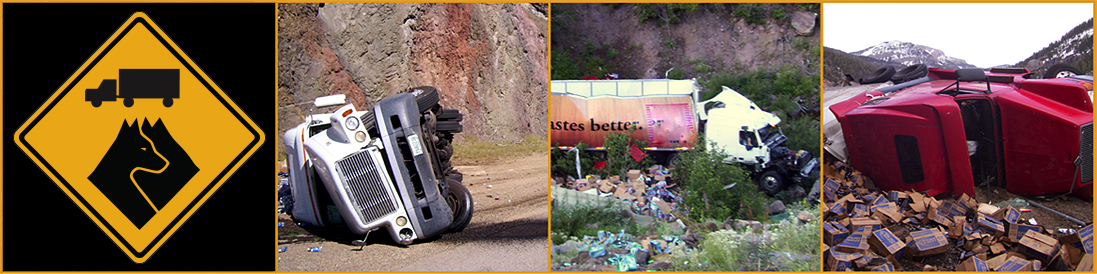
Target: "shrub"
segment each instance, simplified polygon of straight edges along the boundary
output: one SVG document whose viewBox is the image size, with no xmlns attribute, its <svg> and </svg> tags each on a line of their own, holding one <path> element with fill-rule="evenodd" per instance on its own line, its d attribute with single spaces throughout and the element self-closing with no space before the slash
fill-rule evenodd
<svg viewBox="0 0 1097 274">
<path fill-rule="evenodd" d="M 721 151 L 707 151 L 703 134 L 699 134 L 697 146 L 690 150 L 679 154 L 679 158 L 675 165 L 674 178 L 682 189 L 682 196 L 689 211 L 687 215 L 694 220 L 704 220 L 709 219 L 724 220 L 729 217 L 748 220 L 762 220 L 766 218 L 765 211 L 765 196 L 751 180 L 747 172 L 734 165 L 722 163 L 727 155 Z M 724 189 L 725 185 L 737 184 L 729 189 Z"/>
</svg>

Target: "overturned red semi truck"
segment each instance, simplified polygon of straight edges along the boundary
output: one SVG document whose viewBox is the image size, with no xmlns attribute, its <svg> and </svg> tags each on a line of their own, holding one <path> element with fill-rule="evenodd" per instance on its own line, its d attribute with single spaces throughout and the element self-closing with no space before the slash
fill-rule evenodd
<svg viewBox="0 0 1097 274">
<path fill-rule="evenodd" d="M 975 196 L 974 185 L 988 182 L 1004 186 L 1011 193 L 1022 195 L 1044 195 L 1069 192 L 1087 199 L 1092 199 L 1093 119 L 1092 76 L 1083 75 L 1046 79 L 1030 79 L 1030 70 L 1022 68 L 965 69 L 955 70 L 930 68 L 926 76 L 896 85 L 865 92 L 829 107 L 840 124 L 850 164 L 871 178 L 877 187 L 886 190 L 906 190 L 925 191 L 930 195 L 946 194 Z"/>
</svg>

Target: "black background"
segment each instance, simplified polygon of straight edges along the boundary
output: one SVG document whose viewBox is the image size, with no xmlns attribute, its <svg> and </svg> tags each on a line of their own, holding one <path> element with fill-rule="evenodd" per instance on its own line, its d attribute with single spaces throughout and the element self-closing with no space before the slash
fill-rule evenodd
<svg viewBox="0 0 1097 274">
<path fill-rule="evenodd" d="M 274 171 L 271 161 L 275 137 L 274 104 L 276 65 L 275 4 L 3 4 L 3 125 L 4 129 L 3 194 L 3 271 L 10 271 L 208 271 L 273 271 L 276 264 L 275 242 L 276 232 Z M 156 24 L 265 132 L 265 143 L 143 264 L 136 264 L 43 172 L 13 143 L 14 132 L 136 11 L 143 11 Z M 80 132 L 72 132 L 71 142 L 58 144 L 80 150 Z M 209 129 L 210 142 L 216 142 L 216 129 Z M 81 123 L 81 117 L 72 117 L 72 123 Z"/>
</svg>

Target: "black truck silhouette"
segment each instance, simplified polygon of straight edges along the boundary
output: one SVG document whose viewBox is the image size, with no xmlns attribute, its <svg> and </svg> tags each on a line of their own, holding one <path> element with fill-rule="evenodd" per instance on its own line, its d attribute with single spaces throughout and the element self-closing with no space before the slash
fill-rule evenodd
<svg viewBox="0 0 1097 274">
<path fill-rule="evenodd" d="M 162 98 L 164 107 L 172 107 L 174 98 L 179 98 L 179 69 L 119 69 L 119 79 L 104 79 L 97 89 L 86 89 L 85 96 L 85 101 L 90 101 L 94 107 L 100 107 L 103 101 L 117 101 L 117 98 L 124 98 L 123 104 L 127 107 L 133 106 L 135 98 Z"/>
</svg>

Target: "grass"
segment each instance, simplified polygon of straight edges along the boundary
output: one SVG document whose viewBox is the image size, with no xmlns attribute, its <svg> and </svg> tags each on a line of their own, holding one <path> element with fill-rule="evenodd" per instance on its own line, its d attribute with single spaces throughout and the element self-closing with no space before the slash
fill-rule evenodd
<svg viewBox="0 0 1097 274">
<path fill-rule="evenodd" d="M 607 231 L 615 233 L 623 229 L 628 233 L 633 234 L 640 230 L 639 225 L 634 222 L 629 214 L 615 207 L 579 204 L 577 205 L 553 207 L 551 222 L 553 244 L 562 244 L 570 239 L 580 239 L 584 236 L 596 236 L 598 231 Z"/>
<path fill-rule="evenodd" d="M 795 218 L 782 221 L 771 226 L 760 234 L 747 230 L 723 230 L 707 233 L 698 250 L 674 250 L 673 254 L 676 270 L 701 271 L 721 270 L 726 271 L 817 271 L 819 259 L 818 243 L 820 238 L 818 215 L 819 211 L 817 206 L 809 206 L 803 203 L 797 203 L 789 206 L 789 212 L 807 211 L 813 215 L 812 222 L 800 225 Z M 799 254 L 808 257 L 778 262 L 771 259 L 774 254 Z"/>
<path fill-rule="evenodd" d="M 471 137 L 460 140 L 454 142 L 454 154 L 451 160 L 456 163 L 483 163 L 495 161 L 506 156 L 523 156 L 547 152 L 547 141 L 545 136 L 527 135 L 521 141 L 513 143 L 498 143 L 479 139 Z"/>
</svg>

